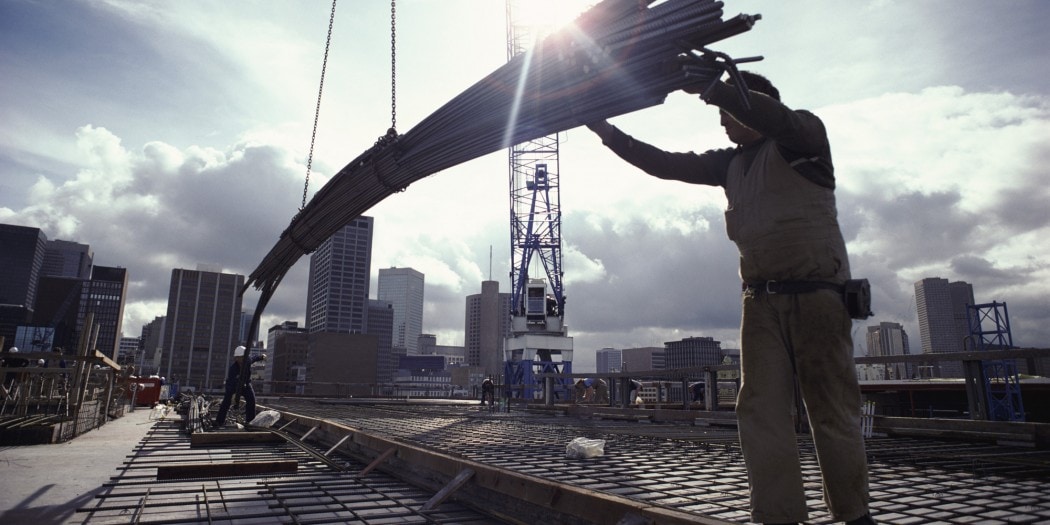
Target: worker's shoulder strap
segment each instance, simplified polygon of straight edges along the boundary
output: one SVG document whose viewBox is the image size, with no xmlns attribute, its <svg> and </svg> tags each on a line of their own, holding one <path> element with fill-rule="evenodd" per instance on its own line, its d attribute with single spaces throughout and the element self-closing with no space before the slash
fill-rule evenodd
<svg viewBox="0 0 1050 525">
<path fill-rule="evenodd" d="M 825 188 L 831 189 L 835 188 L 834 170 L 830 160 L 820 156 L 807 156 L 803 154 L 777 143 L 777 148 L 782 157 L 786 160 L 789 165 L 805 178 L 811 182 Z"/>
</svg>

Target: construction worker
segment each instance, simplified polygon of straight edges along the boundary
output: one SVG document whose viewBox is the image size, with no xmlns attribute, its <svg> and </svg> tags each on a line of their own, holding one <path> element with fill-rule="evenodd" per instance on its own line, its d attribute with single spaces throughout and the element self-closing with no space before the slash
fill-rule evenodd
<svg viewBox="0 0 1050 525">
<path fill-rule="evenodd" d="M 250 381 L 250 371 L 251 365 L 266 358 L 266 354 L 251 355 L 247 359 L 248 363 L 244 373 L 249 375 L 242 380 L 241 375 L 245 359 L 246 347 L 239 346 L 234 349 L 234 359 L 229 368 L 225 383 L 225 393 L 214 424 L 216 428 L 221 427 L 225 424 L 228 412 L 234 396 L 240 385 L 240 393 L 245 401 L 245 422 L 249 424 L 256 416 L 256 403 L 254 391 Z"/>
<path fill-rule="evenodd" d="M 4 398 L 8 398 L 22 380 L 24 382 L 24 373 L 13 371 L 5 373 L 4 381 L 0 388 L 0 393 Z M 17 347 L 12 346 L 6 353 L 9 354 L 0 360 L 0 366 L 10 368 L 21 368 L 28 367 L 29 361 L 23 358 L 14 356 L 20 352 Z"/>
<path fill-rule="evenodd" d="M 779 92 L 764 76 L 742 71 L 740 77 L 749 89 L 749 107 L 741 100 L 735 85 L 715 79 L 685 89 L 720 109 L 721 124 L 735 148 L 709 150 L 703 153 L 670 153 L 635 139 L 605 121 L 587 124 L 607 146 L 622 158 L 651 175 L 689 183 L 723 187 L 729 203 L 725 215 L 728 236 L 737 244 L 744 291 L 742 298 L 741 353 L 742 386 L 737 399 L 738 428 L 751 489 L 751 520 L 760 523 L 795 523 L 807 521 L 807 509 L 792 413 L 796 378 L 806 408 L 823 480 L 825 502 L 833 519 L 860 525 L 874 523 L 868 512 L 868 474 L 860 421 L 861 399 L 852 356 L 851 319 L 840 290 L 851 277 L 845 243 L 838 224 L 834 193 L 835 182 L 827 133 L 820 119 L 808 111 L 791 109 L 780 102 Z"/>
<path fill-rule="evenodd" d="M 596 379 L 593 384 L 594 394 L 593 401 L 598 404 L 609 404 L 609 387 L 607 382 L 603 379 Z"/>
<path fill-rule="evenodd" d="M 482 392 L 481 405 L 485 405 L 486 399 L 488 400 L 490 406 L 494 406 L 494 391 L 495 387 L 494 383 L 491 378 L 487 377 L 483 380 L 481 387 L 482 387 Z"/>
<path fill-rule="evenodd" d="M 582 378 L 577 380 L 574 386 L 576 403 L 579 404 L 590 402 L 593 396 L 593 380 L 589 378 Z"/>
</svg>

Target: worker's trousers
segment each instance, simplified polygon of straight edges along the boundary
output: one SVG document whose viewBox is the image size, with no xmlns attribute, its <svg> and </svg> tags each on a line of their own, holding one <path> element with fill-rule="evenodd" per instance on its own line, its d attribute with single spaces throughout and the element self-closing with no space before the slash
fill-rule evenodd
<svg viewBox="0 0 1050 525">
<path fill-rule="evenodd" d="M 861 400 L 852 353 L 851 321 L 839 295 L 830 289 L 800 294 L 769 294 L 765 292 L 748 292 L 744 294 L 741 334 L 741 360 L 742 382 L 737 401 L 737 412 L 741 445 L 748 472 L 751 492 L 751 520 L 760 523 L 802 522 L 808 518 L 793 416 L 795 401 L 795 375 L 804 402 L 823 480 L 824 499 L 833 518 L 842 521 L 860 517 L 868 511 L 868 478 L 865 449 L 860 426 Z"/>
<path fill-rule="evenodd" d="M 236 384 L 231 384 L 227 381 L 225 393 L 216 417 L 215 426 L 220 427 L 224 425 L 236 391 Z M 250 382 L 241 387 L 241 395 L 245 401 L 245 423 L 249 423 L 254 419 L 256 410 L 256 402 L 254 390 Z"/>
</svg>

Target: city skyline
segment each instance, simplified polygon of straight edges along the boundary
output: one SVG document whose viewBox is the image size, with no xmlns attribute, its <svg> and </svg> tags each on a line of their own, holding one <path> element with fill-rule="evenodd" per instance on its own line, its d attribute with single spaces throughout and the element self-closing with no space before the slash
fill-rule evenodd
<svg viewBox="0 0 1050 525">
<path fill-rule="evenodd" d="M 263 3 L 245 11 L 242 5 L 187 2 L 147 4 L 121 1 L 0 4 L 0 74 L 10 79 L 0 106 L 0 222 L 42 228 L 48 237 L 91 245 L 98 265 L 129 269 L 125 331 L 133 331 L 163 312 L 170 269 L 207 262 L 246 276 L 263 257 L 301 204 L 329 7 Z M 804 5 L 767 1 L 727 2 L 724 12 L 762 14 L 753 30 L 712 47 L 736 57 L 763 55 L 766 59 L 748 67 L 773 79 L 787 104 L 816 112 L 829 130 L 836 167 L 838 208 L 854 275 L 872 281 L 874 318 L 855 324 L 854 345 L 862 347 L 866 323 L 897 322 L 918 335 L 912 283 L 926 276 L 973 283 L 977 302 L 1007 301 L 1016 345 L 1045 346 L 1050 337 L 1050 247 L 1041 242 L 1050 232 L 1043 162 L 1050 147 L 1050 88 L 1045 83 L 1050 38 L 1038 23 L 1050 16 L 1050 4 L 1029 0 L 1000 5 L 967 0 L 913 4 L 809 2 Z M 624 164 L 581 127 L 563 134 L 560 163 L 567 326 L 577 346 L 576 363 L 603 347 L 644 347 L 692 336 L 712 336 L 730 348 L 738 346 L 739 296 L 736 249 L 724 234 L 722 191 L 653 179 Z M 368 211 L 376 220 L 374 267 L 412 267 L 427 275 L 424 327 L 444 344 L 462 345 L 463 300 L 489 278 L 509 290 L 507 154 L 500 151 L 422 180 Z M 397 62 L 397 128 L 403 132 L 507 60 L 504 9 L 500 1 L 399 2 Z M 338 6 L 309 187 L 310 194 L 390 127 L 389 8 L 367 3 Z M 686 151 L 728 146 L 715 109 L 677 92 L 662 105 L 612 120 L 627 132 L 669 150 Z M 303 319 L 308 265 L 302 261 L 286 277 L 266 310 L 262 327 Z M 245 295 L 245 311 L 254 309 L 255 290 Z"/>
<path fill-rule="evenodd" d="M 962 351 L 962 348 L 951 350 L 943 347 L 947 341 L 961 341 L 961 336 L 955 335 L 957 330 L 963 330 L 967 321 L 966 304 L 981 305 L 986 302 L 974 300 L 973 284 L 960 281 L 952 282 L 939 277 L 925 277 L 914 283 L 916 294 L 912 299 L 915 305 L 917 327 L 923 346 L 911 349 L 910 354 L 929 352 Z M 369 259 L 367 247 L 370 243 L 373 221 L 371 217 L 362 217 L 334 236 L 326 245 L 336 242 L 344 244 L 348 248 L 353 248 L 340 257 Z M 867 320 L 854 322 L 854 356 L 881 355 L 870 353 L 872 346 L 871 332 L 887 325 L 895 325 L 906 333 L 902 323 L 882 321 L 874 317 Z M 411 268 L 384 268 L 377 271 L 377 276 L 385 272 L 390 283 L 389 290 L 405 293 L 410 286 L 406 286 L 407 281 L 418 281 L 415 291 L 408 295 L 414 295 L 417 302 L 422 302 L 422 290 L 425 286 L 423 274 Z M 584 356 L 582 360 L 576 359 L 577 370 L 586 371 L 595 370 L 601 358 L 598 354 L 607 350 L 621 350 L 631 346 L 614 344 L 603 348 L 576 348 L 576 356 Z M 952 333 L 930 336 L 930 329 L 924 320 L 922 313 L 932 307 L 940 317 L 948 316 L 940 324 L 946 324 Z M 666 338 L 656 346 L 666 347 L 668 343 L 679 343 L 692 339 L 713 339 L 698 333 L 683 336 L 679 339 Z M 385 299 L 368 298 L 369 309 L 379 305 L 390 305 L 390 297 Z M 57 239 L 58 246 L 78 244 L 77 251 L 87 251 L 91 246 Z M 471 301 L 476 301 L 482 294 L 472 294 L 464 297 L 468 307 L 465 317 L 471 315 Z M 200 265 L 197 271 L 204 269 L 223 274 L 223 268 L 211 265 Z M 457 345 L 469 347 L 469 337 L 465 337 L 471 326 L 468 321 L 463 331 L 464 343 Z M 126 269 L 98 267 L 106 271 L 118 271 L 126 278 Z M 55 244 L 56 240 L 46 239 L 48 250 Z M 279 325 L 274 325 L 270 329 L 289 323 L 298 322 L 293 320 L 285 320 Z M 124 331 L 124 336 L 138 337 L 132 332 Z M 175 273 L 192 271 L 175 268 Z M 422 312 L 417 310 L 412 317 L 418 318 Z M 348 233 L 360 229 L 365 234 Z M 240 324 L 242 332 L 246 321 L 242 319 Z M 420 324 L 426 319 L 417 319 L 415 324 Z M 930 297 L 938 297 L 932 304 Z M 930 289 L 936 290 L 935 295 L 931 295 Z M 360 280 L 359 276 L 347 281 Z M 484 290 L 485 282 L 479 283 Z M 434 336 L 437 342 L 445 343 Z M 866 326 L 866 333 L 860 330 Z M 326 282 L 330 277 L 322 277 Z M 243 314 L 250 316 L 250 311 Z M 510 294 L 500 293 L 506 297 Z"/>
</svg>

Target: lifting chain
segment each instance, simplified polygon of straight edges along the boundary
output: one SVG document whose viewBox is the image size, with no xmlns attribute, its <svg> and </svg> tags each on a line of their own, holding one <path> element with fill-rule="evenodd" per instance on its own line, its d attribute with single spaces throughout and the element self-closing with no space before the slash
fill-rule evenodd
<svg viewBox="0 0 1050 525">
<path fill-rule="evenodd" d="M 396 135 L 396 0 L 391 0 L 390 14 L 391 46 L 391 126 L 390 130 Z"/>
<path fill-rule="evenodd" d="M 305 208 L 307 200 L 310 175 L 318 125 L 325 76 L 333 29 L 337 0 L 333 0 L 332 3 L 321 73 L 313 126 L 307 164 L 306 175 L 300 212 Z"/>
</svg>

